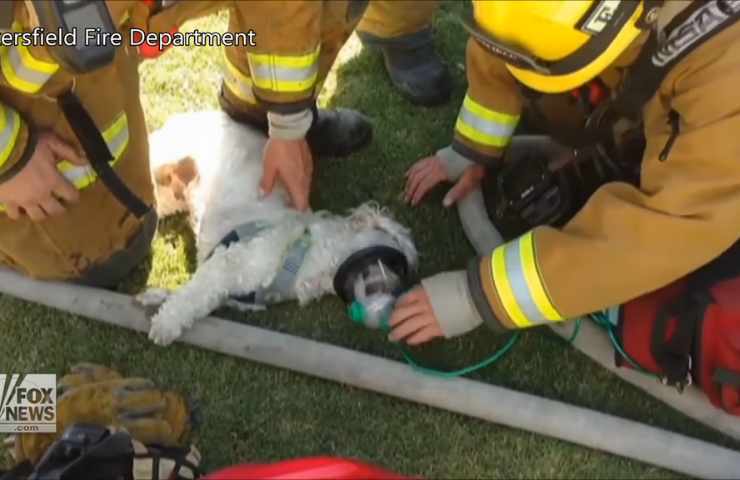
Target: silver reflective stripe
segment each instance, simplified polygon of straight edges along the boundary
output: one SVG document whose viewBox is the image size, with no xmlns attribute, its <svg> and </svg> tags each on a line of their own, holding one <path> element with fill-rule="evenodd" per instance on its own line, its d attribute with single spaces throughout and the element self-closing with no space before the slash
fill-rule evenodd
<svg viewBox="0 0 740 480">
<path fill-rule="evenodd" d="M 256 103 L 256 99 L 253 94 L 251 82 L 247 83 L 243 80 L 237 77 L 235 73 L 230 70 L 237 67 L 232 66 L 226 68 L 224 74 L 224 80 L 231 91 L 240 98 L 250 103 Z"/>
<path fill-rule="evenodd" d="M 464 105 L 459 114 L 460 118 L 471 127 L 480 132 L 490 136 L 504 138 L 510 137 L 513 133 L 517 123 L 507 125 L 483 119 L 477 116 Z"/>
<path fill-rule="evenodd" d="M 547 320 L 544 314 L 540 311 L 531 295 L 529 287 L 522 266 L 523 262 L 520 253 L 521 241 L 516 241 L 506 246 L 505 257 L 506 270 L 509 282 L 516 298 L 516 300 L 525 316 L 533 325 L 545 323 Z"/>
<path fill-rule="evenodd" d="M 95 172 L 91 167 L 87 166 L 77 166 L 69 170 L 64 173 L 65 178 L 66 178 L 75 185 L 84 179 L 88 179 L 95 176 Z"/>
<path fill-rule="evenodd" d="M 42 72 L 36 71 L 26 68 L 22 61 L 19 50 L 20 47 L 10 47 L 8 50 L 10 64 L 16 76 L 27 82 L 40 87 L 52 76 Z"/>
<path fill-rule="evenodd" d="M 312 79 L 318 72 L 318 65 L 315 61 L 311 66 L 302 68 L 290 68 L 258 64 L 252 64 L 251 67 L 253 78 L 261 80 L 269 80 L 273 79 L 279 81 L 307 81 Z"/>
</svg>

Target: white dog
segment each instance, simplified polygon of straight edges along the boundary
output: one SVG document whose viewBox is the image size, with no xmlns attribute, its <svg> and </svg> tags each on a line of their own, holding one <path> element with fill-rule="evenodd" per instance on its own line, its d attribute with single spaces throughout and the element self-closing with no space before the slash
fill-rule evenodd
<svg viewBox="0 0 740 480">
<path fill-rule="evenodd" d="M 167 345 L 179 337 L 185 329 L 231 299 L 251 294 L 257 307 L 283 300 L 297 300 L 301 304 L 334 291 L 333 280 L 339 266 L 356 252 L 375 246 L 389 247 L 401 253 L 412 270 L 417 266 L 417 253 L 408 229 L 399 224 L 376 205 L 366 203 L 343 217 L 324 213 L 301 212 L 289 207 L 287 194 L 278 186 L 270 196 L 260 198 L 258 187 L 262 172 L 262 154 L 266 138 L 262 134 L 235 122 L 222 112 L 201 112 L 173 117 L 150 137 L 151 161 L 156 191 L 157 209 L 160 217 L 187 210 L 197 240 L 198 266 L 191 280 L 172 294 L 161 291 L 149 291 L 138 298 L 144 304 L 163 304 L 152 320 L 149 338 L 159 345 Z"/>
</svg>

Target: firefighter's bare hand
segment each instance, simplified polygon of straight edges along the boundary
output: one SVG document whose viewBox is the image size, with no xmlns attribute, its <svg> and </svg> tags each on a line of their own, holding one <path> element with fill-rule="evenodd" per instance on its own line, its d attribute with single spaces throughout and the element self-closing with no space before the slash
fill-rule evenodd
<svg viewBox="0 0 740 480">
<path fill-rule="evenodd" d="M 305 139 L 289 140 L 270 138 L 265 147 L 263 159 L 264 165 L 264 170 L 260 185 L 261 193 L 266 196 L 272 192 L 278 179 L 283 183 L 295 208 L 303 212 L 309 208 L 309 200 L 313 171 L 313 159 L 308 145 Z"/>
<path fill-rule="evenodd" d="M 0 201 L 5 205 L 8 217 L 13 220 L 18 220 L 25 213 L 33 222 L 41 222 L 49 217 L 63 214 L 66 210 L 65 205 L 78 202 L 79 198 L 79 193 L 72 183 L 65 178 L 57 168 L 57 164 L 64 160 L 77 165 L 83 165 L 88 162 L 71 146 L 51 132 L 40 134 L 34 151 L 28 163 L 20 172 L 4 183 L 0 184 Z"/>
<path fill-rule="evenodd" d="M 448 182 L 452 180 L 442 159 L 437 156 L 432 156 L 417 161 L 406 173 L 407 183 L 406 181 L 404 200 L 414 206 L 418 205 L 429 192 L 441 182 Z M 457 182 L 444 198 L 443 205 L 449 207 L 465 197 L 479 186 L 485 174 L 485 168 L 480 165 L 474 164 L 467 167 Z"/>
<path fill-rule="evenodd" d="M 449 176 L 443 161 L 438 156 L 430 156 L 417 161 L 406 173 L 406 182 L 404 194 L 404 200 L 414 206 L 418 205 L 428 192 L 442 182 L 449 181 Z"/>
<path fill-rule="evenodd" d="M 434 312 L 429 298 L 423 287 L 419 286 L 399 299 L 391 316 L 389 323 L 392 329 L 388 339 L 395 342 L 403 341 L 410 345 L 418 345 L 427 342 L 444 335 Z"/>
<path fill-rule="evenodd" d="M 484 166 L 478 164 L 474 164 L 469 166 L 465 169 L 460 177 L 444 198 L 443 203 L 444 207 L 449 207 L 464 199 L 468 195 L 479 187 L 486 173 L 486 170 Z"/>
</svg>

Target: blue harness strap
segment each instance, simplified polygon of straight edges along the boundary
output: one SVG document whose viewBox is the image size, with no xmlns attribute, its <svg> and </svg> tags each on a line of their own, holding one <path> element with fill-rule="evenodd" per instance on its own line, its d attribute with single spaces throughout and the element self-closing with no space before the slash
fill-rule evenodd
<svg viewBox="0 0 740 480">
<path fill-rule="evenodd" d="M 233 295 L 232 299 L 245 304 L 262 306 L 278 302 L 292 297 L 295 285 L 295 280 L 311 244 L 311 237 L 309 231 L 305 232 L 289 246 L 280 268 L 269 286 L 243 295 Z M 240 225 L 231 231 L 219 242 L 218 246 L 228 247 L 233 244 L 239 242 L 247 243 L 264 231 L 273 227 L 267 222 L 258 220 Z M 210 258 L 214 252 L 211 252 L 206 258 Z"/>
<path fill-rule="evenodd" d="M 287 251 L 281 266 L 270 285 L 266 288 L 257 290 L 255 297 L 255 303 L 259 305 L 274 304 L 293 297 L 296 278 L 311 245 L 311 235 L 307 230 L 302 235 L 291 244 Z"/>
<path fill-rule="evenodd" d="M 232 230 L 218 243 L 217 247 L 220 246 L 228 247 L 233 244 L 239 242 L 247 243 L 263 231 L 273 227 L 267 222 L 260 220 L 245 223 L 238 226 Z M 213 255 L 213 251 L 211 251 L 206 258 L 207 259 Z"/>
</svg>

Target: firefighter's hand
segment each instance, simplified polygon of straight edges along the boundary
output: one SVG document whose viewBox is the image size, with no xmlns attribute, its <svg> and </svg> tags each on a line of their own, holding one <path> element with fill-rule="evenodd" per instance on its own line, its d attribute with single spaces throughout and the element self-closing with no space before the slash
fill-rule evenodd
<svg viewBox="0 0 740 480">
<path fill-rule="evenodd" d="M 444 337 L 444 333 L 436 316 L 429 298 L 424 288 L 419 286 L 400 298 L 396 305 L 389 322 L 392 329 L 388 339 L 395 342 L 403 341 L 410 345 L 418 345 L 432 340 L 439 337 Z"/>
<path fill-rule="evenodd" d="M 431 156 L 418 161 L 406 172 L 405 201 L 414 206 L 418 205 L 428 192 L 442 182 L 453 181 L 447 169 L 445 162 L 438 156 Z M 448 208 L 465 197 L 479 186 L 485 174 L 485 167 L 477 164 L 472 164 L 466 167 L 462 174 L 450 191 L 444 196 L 443 205 Z"/>
<path fill-rule="evenodd" d="M 13 220 L 17 220 L 24 214 L 35 222 L 41 222 L 49 217 L 64 214 L 66 203 L 76 203 L 79 199 L 79 192 L 61 173 L 57 168 L 57 164 L 64 160 L 77 165 L 83 165 L 87 162 L 76 150 L 52 133 L 43 133 L 39 137 L 33 154 L 27 165 L 17 174 L 10 179 L 0 185 L 0 201 L 5 205 L 8 217 Z"/>
<path fill-rule="evenodd" d="M 281 181 L 286 188 L 293 204 L 296 209 L 303 211 L 309 208 L 309 200 L 313 171 L 313 159 L 308 145 L 305 139 L 289 140 L 274 138 L 270 138 L 266 144 L 263 158 L 264 170 L 260 185 L 261 195 L 267 195 L 271 193 L 277 180 Z"/>
</svg>

